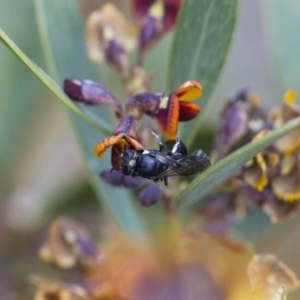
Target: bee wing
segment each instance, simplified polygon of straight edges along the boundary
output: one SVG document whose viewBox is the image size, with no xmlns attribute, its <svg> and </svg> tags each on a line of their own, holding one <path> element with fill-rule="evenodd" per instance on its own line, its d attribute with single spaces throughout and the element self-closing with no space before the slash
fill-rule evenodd
<svg viewBox="0 0 300 300">
<path fill-rule="evenodd" d="M 159 153 L 156 154 L 156 159 L 164 163 L 167 163 L 169 167 L 167 170 L 159 174 L 158 178 L 173 176 L 183 175 L 185 176 L 198 174 L 202 172 L 211 166 L 211 163 L 209 158 L 202 150 L 198 150 L 190 155 L 182 156 L 178 155 L 166 155 Z"/>
</svg>

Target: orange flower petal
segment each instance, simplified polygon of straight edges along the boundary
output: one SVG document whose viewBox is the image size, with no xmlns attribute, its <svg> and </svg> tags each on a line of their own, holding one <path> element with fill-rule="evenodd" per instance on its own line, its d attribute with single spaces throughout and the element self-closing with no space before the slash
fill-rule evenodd
<svg viewBox="0 0 300 300">
<path fill-rule="evenodd" d="M 140 148 L 143 149 L 143 146 L 138 142 L 134 139 L 128 136 L 124 133 L 119 133 L 119 134 L 108 137 L 104 139 L 95 145 L 94 149 L 94 153 L 97 157 L 101 158 L 106 150 L 110 147 L 117 144 L 123 149 L 131 148 L 132 149 Z M 123 152 L 117 152 L 117 156 L 121 156 Z"/>
<path fill-rule="evenodd" d="M 179 102 L 179 121 L 188 121 L 195 118 L 199 113 L 201 110 L 199 106 L 197 104 L 190 102 L 186 101 L 188 102 Z"/>
<path fill-rule="evenodd" d="M 158 112 L 154 115 L 160 127 L 168 139 L 175 139 L 178 130 L 179 112 L 179 102 L 177 97 L 174 93 L 169 96 L 170 97 L 165 97 L 160 103 Z"/>
<path fill-rule="evenodd" d="M 134 150 L 138 148 L 142 148 L 143 149 L 142 145 L 132 138 L 127 135 L 124 135 L 124 136 L 120 141 L 116 143 L 112 146 L 111 159 L 111 164 L 113 169 L 116 170 L 120 170 L 120 167 L 123 153 L 128 149 L 132 149 Z"/>
<path fill-rule="evenodd" d="M 121 132 L 120 134 L 108 137 L 104 139 L 95 145 L 94 149 L 94 153 L 97 157 L 101 158 L 106 150 L 111 146 L 119 142 L 124 136 L 123 132 L 122 134 Z"/>
<path fill-rule="evenodd" d="M 196 81 L 192 80 L 189 80 L 181 85 L 175 92 L 176 96 L 178 97 L 179 101 L 185 101 L 196 100 L 197 98 L 201 97 L 202 93 L 202 88 L 200 84 Z"/>
<path fill-rule="evenodd" d="M 126 149 L 135 149 L 131 147 L 130 147 L 127 142 L 123 139 L 121 139 L 121 140 L 112 146 L 111 155 L 111 165 L 113 170 L 120 170 L 122 156 Z"/>
<path fill-rule="evenodd" d="M 128 145 L 134 149 L 140 148 L 138 149 L 144 149 L 142 145 L 139 142 L 132 138 L 126 135 L 124 135 L 123 139 L 124 137 L 124 139 L 128 144 Z"/>
</svg>

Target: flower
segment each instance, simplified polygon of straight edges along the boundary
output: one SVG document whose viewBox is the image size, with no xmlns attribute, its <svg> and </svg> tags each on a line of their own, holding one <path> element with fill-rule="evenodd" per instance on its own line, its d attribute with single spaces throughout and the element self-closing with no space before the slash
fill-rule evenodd
<svg viewBox="0 0 300 300">
<path fill-rule="evenodd" d="M 200 111 L 200 108 L 195 104 L 187 100 L 195 100 L 202 96 L 202 87 L 198 82 L 191 80 L 181 85 L 181 86 L 168 96 L 162 93 L 141 93 L 129 98 L 126 104 L 127 109 L 132 110 L 136 109 L 138 111 L 154 117 L 157 121 L 161 129 L 169 139 L 175 139 L 178 131 L 178 121 L 188 121 L 196 117 Z"/>
<path fill-rule="evenodd" d="M 220 121 L 214 143 L 213 152 L 217 158 L 222 158 L 227 155 L 230 150 L 244 137 L 250 132 L 255 134 L 262 130 L 266 124 L 267 116 L 266 114 L 260 106 L 260 101 L 258 97 L 252 94 L 246 89 L 241 89 L 229 98 L 227 104 L 221 114 Z"/>
<path fill-rule="evenodd" d="M 131 84 L 132 79 L 130 74 L 128 54 L 134 49 L 137 43 L 137 31 L 126 19 L 123 13 L 117 7 L 110 3 L 107 3 L 100 9 L 91 13 L 86 22 L 86 39 L 88 54 L 91 59 L 101 63 L 104 59 L 110 63 L 120 74 L 123 79 Z M 164 33 L 168 31 L 174 26 L 181 3 L 181 0 L 168 0 L 164 1 L 158 0 L 139 1 L 135 0 L 133 3 L 133 12 L 139 27 L 139 46 L 138 61 L 136 66 L 133 70 L 137 67 L 142 65 L 146 51 L 154 45 Z"/>
<path fill-rule="evenodd" d="M 259 288 L 266 290 L 269 295 L 272 296 L 276 295 L 278 290 L 282 286 L 289 290 L 293 290 L 299 287 L 299 281 L 293 271 L 289 268 L 273 254 L 256 254 L 251 260 L 248 265 L 247 270 L 251 284 L 254 290 Z"/>
<path fill-rule="evenodd" d="M 116 99 L 105 87 L 98 83 L 88 80 L 66 79 L 64 83 L 64 91 L 71 99 L 89 105 L 101 105 L 106 104 L 116 106 L 116 116 L 120 118 L 127 112 L 128 116 L 123 118 L 114 133 L 112 137 L 107 138 L 97 144 L 95 148 L 95 152 L 96 156 L 101 157 L 104 152 L 107 148 L 116 144 L 123 144 L 134 149 L 144 147 L 132 139 L 136 139 L 136 123 L 143 113 L 147 114 L 155 118 L 162 130 L 169 139 L 175 139 L 178 131 L 178 121 L 188 121 L 196 117 L 200 111 L 200 107 L 188 100 L 194 100 L 200 97 L 202 93 L 202 87 L 198 82 L 191 80 L 186 82 L 168 96 L 162 93 L 140 93 L 133 96 L 128 99 L 124 108 Z M 123 150 L 119 148 L 119 157 Z M 112 167 L 118 167 L 113 162 Z"/>
<path fill-rule="evenodd" d="M 75 282 L 49 281 L 41 279 L 33 281 L 37 287 L 35 300 L 44 300 L 51 296 L 60 300 L 64 299 L 126 299 L 135 300 L 170 299 L 174 300 L 179 299 L 195 300 L 199 299 L 226 300 L 255 299 L 259 300 L 270 299 L 270 289 L 263 286 L 253 292 L 247 277 L 246 268 L 253 254 L 253 250 L 249 245 L 225 236 L 219 238 L 208 235 L 199 229 L 199 221 L 194 220 L 182 228 L 178 216 L 172 216 L 165 220 L 164 226 L 153 230 L 151 234 L 151 244 L 120 233 L 110 234 L 101 241 L 98 251 L 102 254 L 101 265 L 96 261 L 85 266 L 78 274 Z M 268 280 L 271 270 L 267 273 L 260 272 L 260 280 Z M 248 268 L 248 272 L 260 266 L 251 262 Z M 277 284 L 286 283 L 283 277 L 277 276 Z M 58 243 L 62 243 L 60 235 L 52 235 L 52 239 L 56 239 Z M 294 274 L 290 270 L 290 276 L 296 283 L 297 279 Z M 74 295 L 69 297 L 63 299 L 63 295 Z"/>
<path fill-rule="evenodd" d="M 65 218 L 58 218 L 50 225 L 48 233 L 47 240 L 40 250 L 40 257 L 45 261 L 53 264 L 63 269 L 69 269 L 79 264 L 82 266 L 86 266 L 93 261 L 101 262 L 101 254 L 97 250 L 95 245 L 91 240 L 87 231 L 84 227 L 69 219 Z"/>
<path fill-rule="evenodd" d="M 94 146 L 94 153 L 97 157 L 101 158 L 106 150 L 112 146 L 111 156 L 111 171 L 106 170 L 103 171 L 100 176 L 107 182 L 113 185 L 125 186 L 131 188 L 139 187 L 143 182 L 140 180 L 127 180 L 123 170 L 120 174 L 122 157 L 126 150 L 143 151 L 149 147 L 143 146 L 149 142 L 145 139 L 141 140 L 141 126 L 137 123 L 143 120 L 141 115 L 146 114 L 154 118 L 166 136 L 171 140 L 175 140 L 178 130 L 178 121 L 188 121 L 196 117 L 200 111 L 199 106 L 189 101 L 200 97 L 202 93 L 202 87 L 198 82 L 191 80 L 184 83 L 169 95 L 162 93 L 153 93 L 149 92 L 139 93 L 129 98 L 126 102 L 124 106 L 113 96 L 111 92 L 99 83 L 88 80 L 66 79 L 64 82 L 64 92 L 74 101 L 89 105 L 112 105 L 115 109 L 115 115 L 120 120 L 119 124 L 111 136 L 105 138 Z M 145 187 L 145 190 L 140 193 L 139 200 L 142 205 L 149 206 L 157 202 L 161 195 L 161 189 L 154 186 Z M 114 174 L 110 172 L 112 171 L 119 171 Z"/>
<path fill-rule="evenodd" d="M 183 0 L 166 0 L 162 1 L 150 0 L 133 0 L 133 12 L 136 19 L 138 23 L 142 23 L 144 17 L 154 4 L 155 5 L 158 1 L 163 6 L 164 14 L 163 18 L 164 26 L 164 31 L 166 32 L 170 30 L 174 27 L 177 17 L 182 1 Z"/>
<path fill-rule="evenodd" d="M 101 62 L 105 59 L 120 72 L 123 77 L 127 75 L 129 71 L 128 53 L 135 48 L 137 40 L 137 34 L 135 29 L 125 18 L 122 12 L 115 6 L 111 3 L 107 3 L 100 9 L 90 14 L 86 24 L 86 37 L 88 54 L 91 59 L 96 61 Z"/>
<path fill-rule="evenodd" d="M 297 128 L 277 141 L 272 145 L 268 147 L 252 159 L 231 178 L 224 186 L 231 187 L 229 193 L 232 200 L 228 203 L 228 207 L 234 207 L 245 212 L 255 204 L 260 206 L 270 217 L 273 222 L 275 222 L 294 215 L 298 209 L 300 204 L 300 128 Z M 262 138 L 271 130 L 279 127 L 292 119 L 300 116 L 300 108 L 295 102 L 297 94 L 295 90 L 288 91 L 284 96 L 284 100 L 281 106 L 272 109 L 269 115 L 259 106 L 260 102 L 256 95 L 251 95 L 247 90 L 242 90 L 230 99 L 228 104 L 222 114 L 221 120 L 214 144 L 214 159 L 225 156 L 237 143 L 242 144 Z"/>
<path fill-rule="evenodd" d="M 133 9 L 134 15 L 136 19 L 140 26 L 139 43 L 139 47 L 138 64 L 141 65 L 144 59 L 144 56 L 147 50 L 152 47 L 155 42 L 166 32 L 170 30 L 174 25 L 176 21 L 178 12 L 181 4 L 181 0 L 148 0 L 144 1 L 140 0 L 133 0 Z"/>
</svg>

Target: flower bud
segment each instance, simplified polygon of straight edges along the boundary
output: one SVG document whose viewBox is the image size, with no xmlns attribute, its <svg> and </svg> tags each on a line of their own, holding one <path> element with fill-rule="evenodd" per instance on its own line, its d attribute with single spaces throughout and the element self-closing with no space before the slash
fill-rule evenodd
<svg viewBox="0 0 300 300">
<path fill-rule="evenodd" d="M 133 0 L 133 12 L 136 19 L 138 23 L 142 24 L 144 19 L 146 15 L 148 15 L 151 8 L 152 7 L 157 3 L 155 2 L 161 2 L 161 3 L 163 7 L 163 18 L 162 16 L 163 24 L 163 32 L 166 32 L 170 30 L 174 27 L 177 17 L 180 6 L 181 6 L 182 0 L 165 0 L 161 1 L 153 0 Z M 158 9 L 162 10 L 161 8 Z"/>
<path fill-rule="evenodd" d="M 142 25 L 140 33 L 139 44 L 139 53 L 138 64 L 141 65 L 143 61 L 146 50 L 147 50 L 159 39 L 163 32 L 164 26 L 163 21 L 164 13 L 164 6 L 162 1 L 155 1 L 149 8 L 143 19 Z"/>
<path fill-rule="evenodd" d="M 114 105 L 120 107 L 120 103 L 118 101 L 110 92 L 110 91 L 100 84 L 96 82 L 89 80 L 65 79 L 64 84 L 64 91 L 72 100 L 76 101 L 81 102 L 88 105 L 101 105 L 105 104 L 110 105 Z"/>
<path fill-rule="evenodd" d="M 122 173 L 121 171 L 117 170 L 105 170 L 100 173 L 100 177 L 101 177 L 108 183 L 114 186 L 124 186 L 128 188 L 134 189 L 140 187 L 143 183 L 144 185 L 145 179 L 143 178 L 138 176 L 138 177 L 127 176 Z"/>
<path fill-rule="evenodd" d="M 142 206 L 148 207 L 153 205 L 158 202 L 162 195 L 162 189 L 161 185 L 155 183 L 148 186 L 142 190 L 138 197 L 138 201 L 140 202 Z"/>
</svg>

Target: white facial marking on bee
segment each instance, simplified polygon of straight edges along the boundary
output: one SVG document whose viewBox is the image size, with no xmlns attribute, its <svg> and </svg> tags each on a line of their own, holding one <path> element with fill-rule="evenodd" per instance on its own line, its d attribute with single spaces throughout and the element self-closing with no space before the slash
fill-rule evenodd
<svg viewBox="0 0 300 300">
<path fill-rule="evenodd" d="M 136 163 L 136 161 L 134 160 L 130 160 L 129 163 L 130 168 L 131 167 L 135 167 Z"/>
</svg>

